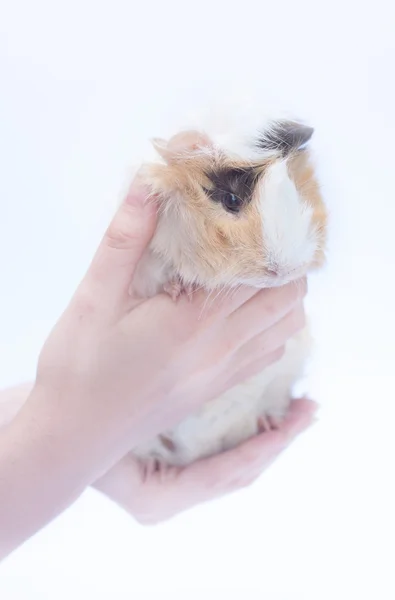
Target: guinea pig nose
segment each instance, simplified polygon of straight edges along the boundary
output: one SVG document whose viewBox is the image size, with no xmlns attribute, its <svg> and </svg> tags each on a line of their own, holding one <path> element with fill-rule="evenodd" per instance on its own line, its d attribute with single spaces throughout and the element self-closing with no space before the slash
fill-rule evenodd
<svg viewBox="0 0 395 600">
<path fill-rule="evenodd" d="M 278 271 L 275 269 L 274 269 L 270 268 L 272 269 L 267 269 L 267 273 L 271 276 L 273 276 L 277 277 L 278 275 Z"/>
</svg>

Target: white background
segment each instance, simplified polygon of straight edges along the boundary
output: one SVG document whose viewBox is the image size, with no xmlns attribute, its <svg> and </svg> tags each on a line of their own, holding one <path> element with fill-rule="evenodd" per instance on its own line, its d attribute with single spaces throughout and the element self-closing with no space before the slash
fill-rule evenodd
<svg viewBox="0 0 395 600">
<path fill-rule="evenodd" d="M 310 303 L 318 345 L 309 391 L 322 405 L 320 423 L 300 440 L 250 489 L 188 513 L 154 530 L 142 527 L 91 490 L 71 509 L 17 552 L 0 569 L 0 597 L 5 600 L 65 600 L 92 597 L 96 600 L 264 598 L 270 600 L 395 599 L 395 496 L 392 483 L 395 461 L 394 407 L 395 393 L 394 305 L 395 219 L 394 170 L 395 148 L 395 8 L 391 0 L 330 2 L 247 0 L 237 3 L 202 0 L 192 3 L 178 1 L 88 0 L 0 0 L 0 387 L 33 377 L 38 349 L 83 273 L 128 176 L 128 171 L 149 136 L 160 134 L 191 101 L 205 100 L 209 90 L 225 98 L 239 88 L 298 110 L 316 126 L 316 144 L 324 192 L 332 211 L 331 253 L 327 270 L 311 283 Z"/>
</svg>

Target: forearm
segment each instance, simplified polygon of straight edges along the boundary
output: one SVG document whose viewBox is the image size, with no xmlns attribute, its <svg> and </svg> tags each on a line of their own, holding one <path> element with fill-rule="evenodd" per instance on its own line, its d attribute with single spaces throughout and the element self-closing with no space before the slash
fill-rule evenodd
<svg viewBox="0 0 395 600">
<path fill-rule="evenodd" d="M 126 458 L 116 465 L 107 473 L 91 485 L 106 495 L 118 504 L 127 509 L 130 499 L 130 489 L 133 482 Z M 9 457 L 9 449 L 2 451 L 1 446 L 1 433 L 5 426 L 10 424 L 19 412 L 27 400 L 33 388 L 34 384 L 30 382 L 6 389 L 0 391 L 0 464 L 3 456 Z M 46 456 L 38 460 L 41 472 L 45 475 L 45 487 L 42 488 L 42 494 L 46 493 L 48 466 L 44 469 L 43 458 L 46 462 Z M 10 475 L 14 481 L 18 481 L 14 464 L 12 467 L 12 473 L 2 474 L 2 481 L 9 481 Z M 23 486 L 31 485 L 27 479 L 28 467 L 31 471 L 32 466 L 26 466 L 22 478 Z M 2 543 L 5 543 L 4 534 L 4 530 L 0 528 L 3 534 L 0 538 L 0 557 L 2 553 Z M 5 504 L 5 497 L 1 489 L 0 512 Z M 23 500 L 25 492 L 20 491 L 18 495 Z M 32 511 L 26 510 L 30 517 L 33 517 Z M 37 481 L 34 474 L 32 479 Z M 13 518 L 13 525 L 17 526 Z M 9 439 L 9 434 L 4 440 Z M 9 444 L 7 440 L 7 448 Z"/>
<path fill-rule="evenodd" d="M 30 382 L 2 390 L 0 390 L 0 430 L 10 423 L 25 403 L 33 387 L 34 383 Z"/>
<path fill-rule="evenodd" d="M 80 473 L 75 474 L 76 462 L 75 457 L 70 456 L 70 450 L 55 425 L 45 420 L 42 415 L 37 415 L 37 419 L 28 411 L 22 410 L 0 433 L 0 559 L 6 556 L 73 502 L 84 489 L 84 483 Z M 1 419 L 6 422 L 16 414 L 26 398 L 27 388 L 19 388 L 3 395 Z M 35 394 L 34 389 L 29 399 Z"/>
<path fill-rule="evenodd" d="M 81 423 L 67 414 L 58 414 L 57 405 L 66 401 L 55 396 L 46 398 L 42 390 L 33 389 L 24 408 L 18 412 L 26 397 L 28 386 L 24 387 L 2 396 L 2 408 L 9 407 L 1 412 L 1 419 L 9 419 L 11 414 L 19 413 L 8 425 L 0 430 L 0 560 L 6 556 L 72 504 L 86 488 L 115 463 L 118 457 L 111 453 L 105 443 L 101 445 L 101 438 L 93 427 L 89 428 L 82 418 Z"/>
</svg>

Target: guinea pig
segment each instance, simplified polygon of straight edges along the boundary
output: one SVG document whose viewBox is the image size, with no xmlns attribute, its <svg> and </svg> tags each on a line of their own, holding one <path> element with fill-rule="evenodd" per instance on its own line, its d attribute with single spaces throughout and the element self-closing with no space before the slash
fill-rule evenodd
<svg viewBox="0 0 395 600">
<path fill-rule="evenodd" d="M 160 205 L 157 228 L 148 250 L 140 263 L 134 283 L 139 294 L 146 298 L 164 290 L 175 298 L 186 289 L 189 293 L 195 287 L 216 290 L 246 285 L 262 288 L 279 286 L 298 279 L 324 264 L 327 227 L 327 213 L 315 173 L 309 145 L 314 129 L 296 120 L 267 119 L 253 131 L 245 131 L 239 127 L 218 133 L 201 128 L 181 131 L 168 140 L 158 139 L 153 141 L 158 158 L 143 166 L 140 175 Z M 267 426 L 283 417 L 289 406 L 292 388 L 301 376 L 310 351 L 310 335 L 307 327 L 289 341 L 282 358 L 259 374 L 208 403 L 173 429 L 134 449 L 134 454 L 142 460 L 156 460 L 158 464 L 183 465 L 234 447 L 257 433 L 263 424 Z"/>
</svg>

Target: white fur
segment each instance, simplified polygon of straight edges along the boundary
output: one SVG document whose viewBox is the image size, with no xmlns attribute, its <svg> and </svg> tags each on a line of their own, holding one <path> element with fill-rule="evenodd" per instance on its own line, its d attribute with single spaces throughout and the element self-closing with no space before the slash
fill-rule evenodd
<svg viewBox="0 0 395 600">
<path fill-rule="evenodd" d="M 262 180 L 259 191 L 260 197 L 260 206 L 262 219 L 263 239 L 269 262 L 269 267 L 277 271 L 280 277 L 285 277 L 294 271 L 302 268 L 310 263 L 316 250 L 316 242 L 314 230 L 312 226 L 312 208 L 304 203 L 288 174 L 286 161 L 277 161 L 270 168 Z"/>
<path fill-rule="evenodd" d="M 168 450 L 158 437 L 135 449 L 134 453 L 143 459 L 156 458 L 171 465 L 185 465 L 195 460 L 233 447 L 257 433 L 259 417 L 263 415 L 282 416 L 288 406 L 293 386 L 303 374 L 303 368 L 310 349 L 310 334 L 306 329 L 288 342 L 284 356 L 279 362 L 267 368 L 260 374 L 230 390 L 207 404 L 172 430 L 163 433 L 171 438 L 176 450 Z M 317 242 L 311 219 L 313 211 L 300 197 L 288 174 L 286 161 L 278 160 L 266 173 L 258 190 L 260 201 L 263 238 L 271 267 L 279 270 L 278 278 L 246 283 L 264 287 L 278 285 L 295 278 L 295 273 L 307 265 L 313 257 Z M 183 277 L 192 281 L 197 274 L 193 272 L 193 260 L 188 260 L 188 253 L 193 253 L 193 231 L 186 222 L 180 227 L 172 212 L 177 209 L 171 206 L 162 216 L 151 246 L 153 252 L 144 257 L 134 279 L 134 284 L 142 296 L 150 296 L 162 290 L 175 274 L 173 264 L 183 264 Z M 245 121 L 236 118 L 231 127 L 228 119 L 214 119 L 211 127 L 203 128 L 217 147 L 245 159 L 249 157 L 253 158 L 254 146 L 251 142 L 257 135 L 257 122 L 253 117 Z M 260 131 L 264 124 L 260 117 L 259 124 Z M 270 120 L 266 120 L 266 127 L 270 127 Z"/>
<path fill-rule="evenodd" d="M 200 458 L 209 456 L 231 448 L 246 440 L 258 432 L 258 418 L 265 414 L 281 418 L 288 407 L 293 384 L 303 375 L 303 368 L 310 351 L 310 337 L 307 329 L 289 341 L 284 355 L 280 361 L 266 368 L 263 372 L 230 390 L 218 398 L 204 405 L 200 411 L 184 420 L 181 424 L 171 431 L 165 432 L 175 442 L 176 452 L 166 449 L 158 438 L 135 449 L 134 453 L 141 458 L 145 459 L 154 457 L 163 460 L 166 464 L 177 465 L 185 465 Z"/>
<path fill-rule="evenodd" d="M 304 365 L 309 354 L 311 341 L 307 328 L 288 342 L 285 353 L 280 361 L 266 368 L 263 372 L 208 403 L 193 415 L 187 418 L 172 430 L 163 433 L 171 438 L 175 446 L 175 452 L 166 448 L 158 437 L 134 449 L 134 454 L 144 460 L 155 458 L 169 465 L 185 465 L 196 460 L 231 448 L 246 440 L 258 432 L 258 419 L 263 415 L 282 417 L 289 404 L 293 385 L 302 377 Z M 173 273 L 165 263 L 156 256 L 148 253 L 141 263 L 134 279 L 134 287 L 138 286 L 138 292 L 143 296 L 150 296 L 162 290 L 164 285 L 172 278 Z"/>
<path fill-rule="evenodd" d="M 248 161 L 260 160 L 264 155 L 269 156 L 276 154 L 273 150 L 264 152 L 253 143 L 260 135 L 269 130 L 274 123 L 282 119 L 288 119 L 292 120 L 293 116 L 286 111 L 279 111 L 278 106 L 272 108 L 268 107 L 262 112 L 262 106 L 242 94 L 227 97 L 226 101 L 222 98 L 220 102 L 209 103 L 204 110 L 192 112 L 183 121 L 180 130 L 194 130 L 203 131 L 213 143 L 215 148 L 225 152 L 228 156 Z"/>
</svg>

